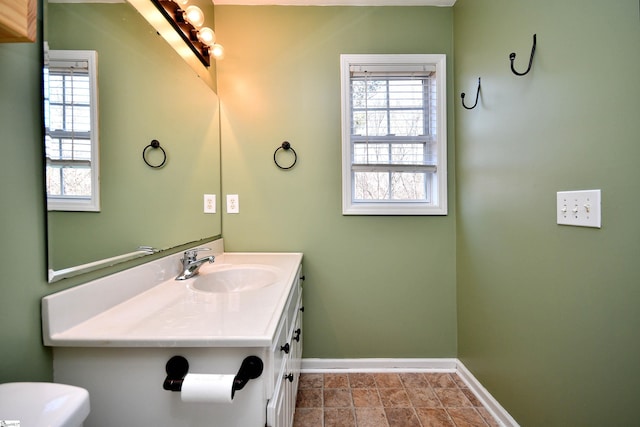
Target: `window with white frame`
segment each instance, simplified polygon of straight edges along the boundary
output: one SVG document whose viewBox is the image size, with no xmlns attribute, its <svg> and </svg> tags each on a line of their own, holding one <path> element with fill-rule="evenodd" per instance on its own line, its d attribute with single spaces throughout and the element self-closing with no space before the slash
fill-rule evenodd
<svg viewBox="0 0 640 427">
<path fill-rule="evenodd" d="M 45 58 L 44 79 L 44 108 L 47 206 L 49 210 L 76 211 L 100 211 L 99 189 L 97 98 L 97 53 L 93 51 L 59 50 L 49 50 Z"/>
<path fill-rule="evenodd" d="M 411 54 L 405 55 L 367 55 L 341 54 L 343 193 L 343 215 L 447 215 L 446 134 L 446 55 Z"/>
</svg>

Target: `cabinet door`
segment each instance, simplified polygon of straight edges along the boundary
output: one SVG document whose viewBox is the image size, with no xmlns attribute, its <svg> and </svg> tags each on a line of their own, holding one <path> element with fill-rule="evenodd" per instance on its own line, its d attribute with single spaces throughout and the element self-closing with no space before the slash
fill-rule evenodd
<svg viewBox="0 0 640 427">
<path fill-rule="evenodd" d="M 283 318 L 280 322 L 276 330 L 276 334 L 273 346 L 271 347 L 269 355 L 269 363 L 272 368 L 268 371 L 271 375 L 267 382 L 267 397 L 274 393 L 275 388 L 280 381 L 282 374 L 281 370 L 283 365 L 282 364 L 284 357 L 288 356 L 289 352 L 285 352 L 285 349 L 288 348 L 287 333 L 288 332 L 285 328 L 287 321 Z"/>
<path fill-rule="evenodd" d="M 281 375 L 279 380 L 276 384 L 275 391 L 267 406 L 267 427 L 289 427 L 291 424 L 287 424 L 288 414 L 293 408 L 288 408 L 287 392 L 289 388 L 287 384 L 283 377 L 288 359 L 286 356 L 278 370 Z"/>
<path fill-rule="evenodd" d="M 294 376 L 294 382 L 296 390 L 300 373 L 303 344 L 303 314 L 300 310 L 302 303 L 302 297 L 300 297 L 297 305 L 298 309 L 294 325 L 292 329 L 292 335 L 291 342 L 292 348 L 289 363 L 289 370 Z"/>
<path fill-rule="evenodd" d="M 287 385 L 289 389 L 287 398 L 289 403 L 288 404 L 291 409 L 289 414 L 290 418 L 288 421 L 287 427 L 289 427 L 293 425 L 298 387 L 300 374 L 302 351 L 303 338 L 302 329 L 302 312 L 298 311 L 293 328 L 291 341 L 292 345 L 292 350 L 287 365 L 287 375 L 291 375 L 292 381 L 287 381 Z M 301 306 L 299 301 L 298 306 L 299 308 Z"/>
<path fill-rule="evenodd" d="M 285 310 L 286 314 L 278 328 L 275 343 L 271 350 L 274 366 L 279 368 L 274 370 L 275 390 L 267 406 L 267 427 L 292 427 L 293 425 L 302 353 L 302 314 L 301 307 L 302 297 L 298 279 L 298 284 L 294 286 Z M 286 352 L 281 350 L 285 345 L 288 347 Z M 297 276 L 300 277 L 300 269 Z"/>
</svg>

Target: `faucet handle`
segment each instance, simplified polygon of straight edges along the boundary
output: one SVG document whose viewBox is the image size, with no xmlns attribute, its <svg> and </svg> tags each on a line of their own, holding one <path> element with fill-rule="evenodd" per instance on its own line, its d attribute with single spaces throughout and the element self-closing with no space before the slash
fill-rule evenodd
<svg viewBox="0 0 640 427">
<path fill-rule="evenodd" d="M 188 250 L 184 252 L 184 259 L 189 261 L 193 261 L 197 257 L 197 253 L 203 251 L 209 251 L 212 249 L 208 248 L 198 248 L 194 249 Z"/>
</svg>

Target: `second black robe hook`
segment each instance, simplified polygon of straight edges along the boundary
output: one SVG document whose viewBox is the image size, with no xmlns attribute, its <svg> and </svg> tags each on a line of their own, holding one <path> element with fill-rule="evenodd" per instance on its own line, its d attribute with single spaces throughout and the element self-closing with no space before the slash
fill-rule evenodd
<svg viewBox="0 0 640 427">
<path fill-rule="evenodd" d="M 526 71 L 522 73 L 519 72 L 515 70 L 514 65 L 514 61 L 516 57 L 516 53 L 514 52 L 510 53 L 509 57 L 512 71 L 515 75 L 521 76 L 525 75 L 531 70 L 533 58 L 535 53 L 536 47 L 536 34 L 534 34 L 533 37 L 533 43 L 530 56 L 528 67 Z"/>
<path fill-rule="evenodd" d="M 474 109 L 477 105 L 479 97 L 479 94 L 481 86 L 481 79 L 479 76 L 478 81 L 478 83 L 475 103 L 470 107 L 466 106 L 464 102 L 465 95 L 464 91 L 461 95 L 462 106 L 466 109 Z"/>
</svg>

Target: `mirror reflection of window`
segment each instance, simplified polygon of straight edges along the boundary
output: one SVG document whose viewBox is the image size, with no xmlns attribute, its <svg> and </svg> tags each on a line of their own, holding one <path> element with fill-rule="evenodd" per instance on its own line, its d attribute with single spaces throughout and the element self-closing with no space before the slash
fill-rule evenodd
<svg viewBox="0 0 640 427">
<path fill-rule="evenodd" d="M 97 53 L 93 51 L 63 50 L 49 50 L 45 58 L 44 81 L 44 103 L 47 200 L 49 210 L 76 211 L 100 211 L 99 188 L 97 105 Z"/>
</svg>

